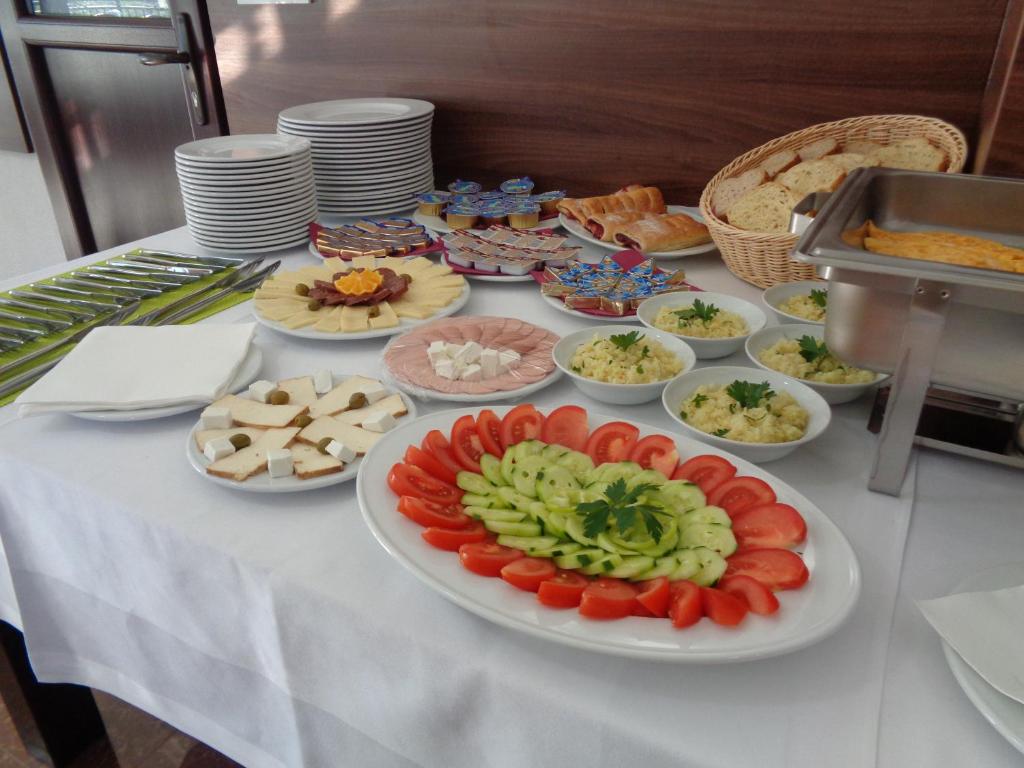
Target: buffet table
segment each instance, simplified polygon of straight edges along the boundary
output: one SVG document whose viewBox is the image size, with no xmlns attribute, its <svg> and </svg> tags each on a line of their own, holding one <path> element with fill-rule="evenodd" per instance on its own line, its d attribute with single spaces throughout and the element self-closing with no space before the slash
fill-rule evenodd
<svg viewBox="0 0 1024 768">
<path fill-rule="evenodd" d="M 831 427 L 816 443 L 766 467 L 820 506 L 849 538 L 863 569 L 861 599 L 846 625 L 818 645 L 775 659 L 719 666 L 670 665 L 576 651 L 498 627 L 447 602 L 394 562 L 366 529 L 356 503 L 354 483 L 285 496 L 241 493 L 214 486 L 190 468 L 183 451 L 194 413 L 144 423 L 102 424 L 58 415 L 16 420 L 13 407 L 0 410 L 0 534 L 7 561 L 0 569 L 0 617 L 23 629 L 35 672 L 42 681 L 77 683 L 109 691 L 249 766 L 418 765 L 734 765 L 801 766 L 1008 765 L 1022 757 L 987 724 L 958 688 L 943 658 L 939 641 L 912 601 L 942 595 L 972 572 L 1021 558 L 1024 528 L 1019 512 L 1023 478 L 1016 471 L 922 451 L 898 499 L 871 493 L 865 487 L 876 438 L 865 430 L 869 400 L 835 408 Z M 320 342 L 290 338 L 259 328 L 264 379 L 303 374 L 321 368 L 372 375 L 379 370 L 382 341 Z M 464 314 L 508 314 L 566 333 L 589 325 L 544 304 L 534 283 L 474 283 Z M 697 286 L 758 301 L 759 290 L 732 277 L 713 254 L 675 262 Z M 590 401 L 564 379 L 530 398 L 542 408 L 572 402 L 606 414 L 614 407 Z M 89 257 L 85 261 L 107 258 L 135 246 L 201 253 L 183 228 Z M 665 413 L 658 402 L 617 411 L 636 423 L 662 424 Z M 216 323 L 250 319 L 248 303 L 215 316 Z M 313 259 L 303 246 L 284 253 L 284 269 Z M 6 282 L 8 287 L 64 270 L 63 266 Z M 441 402 L 419 403 L 421 415 L 442 408 Z M 742 353 L 721 363 L 748 364 Z"/>
</svg>

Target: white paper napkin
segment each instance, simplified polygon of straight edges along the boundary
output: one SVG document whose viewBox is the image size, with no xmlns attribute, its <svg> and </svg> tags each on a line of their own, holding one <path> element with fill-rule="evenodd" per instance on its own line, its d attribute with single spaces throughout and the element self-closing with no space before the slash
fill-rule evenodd
<svg viewBox="0 0 1024 768">
<path fill-rule="evenodd" d="M 1002 693 L 1024 704 L 1024 585 L 991 591 L 961 593 L 931 600 L 918 601 L 917 605 L 934 628 L 972 668 L 992 686 Z"/>
<path fill-rule="evenodd" d="M 59 411 L 102 410 L 130 410 L 179 404 L 211 402 L 224 394 L 248 354 L 255 329 L 255 323 L 147 327 L 139 326 L 104 326 L 95 328 L 55 367 L 20 395 L 15 402 L 21 406 L 20 416 Z"/>
</svg>

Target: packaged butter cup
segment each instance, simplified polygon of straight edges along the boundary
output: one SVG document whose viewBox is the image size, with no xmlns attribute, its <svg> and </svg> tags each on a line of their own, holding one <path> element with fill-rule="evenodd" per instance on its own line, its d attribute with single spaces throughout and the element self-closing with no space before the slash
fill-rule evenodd
<svg viewBox="0 0 1024 768">
<path fill-rule="evenodd" d="M 529 202 L 524 202 L 511 210 L 508 215 L 508 221 L 510 226 L 521 229 L 529 228 L 538 225 L 539 221 L 540 204 Z"/>
<path fill-rule="evenodd" d="M 532 191 L 534 187 L 534 182 L 528 177 L 514 178 L 504 181 L 500 186 L 501 191 L 509 195 L 529 195 Z"/>
<path fill-rule="evenodd" d="M 427 193 L 417 197 L 418 207 L 418 212 L 423 215 L 436 216 L 440 215 L 445 204 L 448 203 L 451 196 L 443 193 Z"/>
<path fill-rule="evenodd" d="M 478 201 L 478 196 L 475 194 L 452 194 L 448 201 L 450 205 L 475 205 Z"/>
<path fill-rule="evenodd" d="M 557 212 L 557 205 L 564 199 L 566 194 L 565 190 L 558 190 L 542 193 L 538 195 L 531 196 L 531 200 L 538 203 L 541 207 L 542 214 L 553 214 Z"/>
<path fill-rule="evenodd" d="M 466 229 L 471 228 L 476 224 L 479 214 L 479 210 L 475 207 L 467 205 L 450 205 L 446 211 L 446 222 L 451 229 Z"/>
<path fill-rule="evenodd" d="M 503 200 L 507 195 L 499 190 L 490 190 L 488 191 L 481 191 L 476 197 L 482 202 L 492 200 Z"/>
<path fill-rule="evenodd" d="M 457 180 L 449 184 L 448 187 L 449 192 L 456 194 L 467 194 L 476 195 L 481 191 L 482 187 L 478 182 L 466 181 L 456 179 Z"/>
</svg>

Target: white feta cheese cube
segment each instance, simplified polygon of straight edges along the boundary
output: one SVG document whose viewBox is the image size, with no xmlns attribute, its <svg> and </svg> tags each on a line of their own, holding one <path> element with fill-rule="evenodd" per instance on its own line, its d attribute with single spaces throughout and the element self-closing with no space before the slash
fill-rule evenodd
<svg viewBox="0 0 1024 768">
<path fill-rule="evenodd" d="M 497 350 L 489 348 L 485 348 L 480 355 L 479 364 L 481 368 L 481 374 L 483 379 L 491 378 L 498 375 L 499 367 L 499 355 Z"/>
<path fill-rule="evenodd" d="M 231 455 L 236 452 L 236 448 L 231 442 L 229 436 L 225 436 L 207 441 L 203 452 L 205 456 L 209 461 L 214 462 Z"/>
<path fill-rule="evenodd" d="M 225 407 L 209 406 L 201 412 L 201 424 L 204 429 L 217 429 L 230 428 L 233 424 L 233 420 L 229 409 Z"/>
<path fill-rule="evenodd" d="M 254 400 L 264 403 L 268 403 L 271 393 L 277 389 L 277 385 L 273 382 L 263 380 L 259 380 L 249 384 L 248 392 Z"/>
<path fill-rule="evenodd" d="M 482 346 L 478 343 L 474 341 L 467 341 L 462 346 L 458 353 L 453 358 L 456 362 L 465 365 L 476 363 L 479 359 L 480 355 L 483 350 Z"/>
<path fill-rule="evenodd" d="M 271 449 L 267 450 L 268 474 L 273 478 L 289 476 L 293 473 L 293 457 L 290 449 Z"/>
<path fill-rule="evenodd" d="M 449 342 L 445 344 L 446 352 L 448 357 L 454 358 L 457 353 L 461 350 L 462 345 Z"/>
<path fill-rule="evenodd" d="M 372 404 L 377 402 L 385 397 L 387 393 L 383 385 L 378 382 L 375 382 L 367 385 L 360 390 L 367 400 L 368 404 Z"/>
<path fill-rule="evenodd" d="M 343 443 L 333 439 L 326 447 L 327 453 L 343 463 L 349 463 L 355 460 L 357 455 L 355 451 Z"/>
<path fill-rule="evenodd" d="M 453 360 L 449 358 L 443 358 L 435 367 L 435 373 L 440 377 L 452 380 L 456 379 L 455 365 Z"/>
<path fill-rule="evenodd" d="M 369 431 L 381 433 L 385 432 L 393 428 L 397 423 L 394 417 L 386 411 L 373 412 L 372 414 L 363 421 L 362 428 Z"/>
<path fill-rule="evenodd" d="M 314 385 L 314 389 L 316 393 L 321 395 L 330 392 L 334 387 L 332 371 L 327 370 L 319 370 L 314 375 L 313 381 Z"/>
<path fill-rule="evenodd" d="M 460 379 L 469 382 L 480 381 L 482 378 L 482 370 L 480 365 L 475 363 L 471 363 L 464 368 L 460 374 Z"/>
<path fill-rule="evenodd" d="M 505 373 L 518 365 L 521 359 L 519 353 L 514 350 L 509 349 L 499 351 L 499 368 L 500 372 Z"/>
<path fill-rule="evenodd" d="M 428 358 L 432 366 L 436 366 L 440 360 L 448 357 L 446 349 L 446 343 L 439 340 L 435 340 L 429 345 L 427 352 Z"/>
</svg>

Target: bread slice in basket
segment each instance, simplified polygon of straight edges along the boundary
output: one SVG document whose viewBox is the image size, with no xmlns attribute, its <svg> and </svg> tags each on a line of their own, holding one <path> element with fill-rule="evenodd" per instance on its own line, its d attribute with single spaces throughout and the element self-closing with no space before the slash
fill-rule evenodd
<svg viewBox="0 0 1024 768">
<path fill-rule="evenodd" d="M 746 194 L 731 207 L 727 222 L 738 228 L 760 232 L 775 233 L 788 231 L 790 216 L 793 208 L 803 197 L 776 182 L 768 182 L 757 187 Z"/>
</svg>

